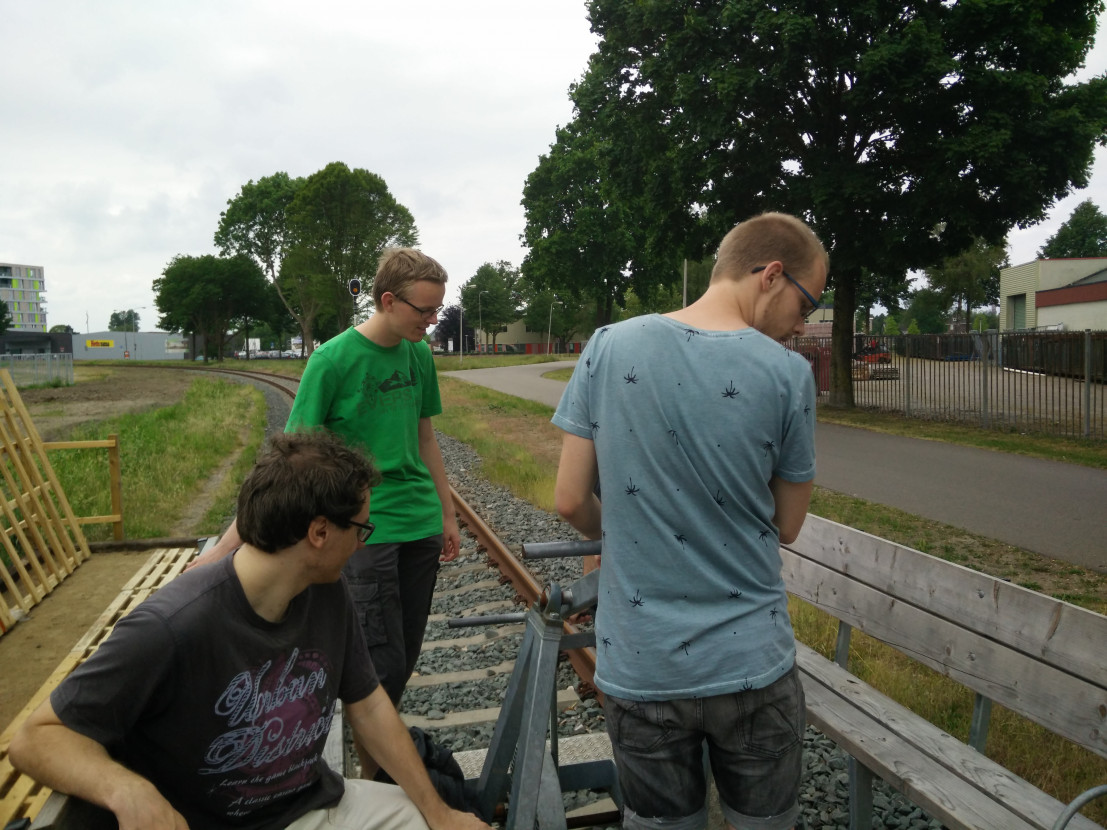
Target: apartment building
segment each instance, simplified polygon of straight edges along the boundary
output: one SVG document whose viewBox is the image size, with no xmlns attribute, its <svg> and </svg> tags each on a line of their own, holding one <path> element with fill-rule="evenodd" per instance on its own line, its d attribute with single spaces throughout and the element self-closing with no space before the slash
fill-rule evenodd
<svg viewBox="0 0 1107 830">
<path fill-rule="evenodd" d="M 46 333 L 47 329 L 46 314 L 44 306 L 45 300 L 44 272 L 43 267 L 0 262 L 0 299 L 6 303 L 12 322 L 10 331 Z"/>
</svg>

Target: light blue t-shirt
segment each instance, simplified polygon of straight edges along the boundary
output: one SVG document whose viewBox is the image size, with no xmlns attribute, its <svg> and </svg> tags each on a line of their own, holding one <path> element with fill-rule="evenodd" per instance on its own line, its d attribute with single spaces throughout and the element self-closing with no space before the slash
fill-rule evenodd
<svg viewBox="0 0 1107 830">
<path fill-rule="evenodd" d="M 603 550 L 596 628 L 597 658 L 596 684 L 603 692 L 630 699 L 657 700 L 710 696 L 770 685 L 793 666 L 795 651 L 773 517 L 775 508 L 768 481 L 774 476 L 800 483 L 814 478 L 815 387 L 808 360 L 752 329 L 725 332 L 697 330 L 666 317 L 650 314 L 597 330 L 585 350 L 552 420 L 566 432 L 594 440 L 600 472 Z"/>
</svg>

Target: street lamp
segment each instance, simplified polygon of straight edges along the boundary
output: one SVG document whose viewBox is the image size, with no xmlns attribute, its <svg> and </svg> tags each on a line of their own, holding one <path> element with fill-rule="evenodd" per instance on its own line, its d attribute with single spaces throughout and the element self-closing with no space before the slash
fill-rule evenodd
<svg viewBox="0 0 1107 830">
<path fill-rule="evenodd" d="M 551 354 L 552 330 L 552 311 L 555 303 L 563 305 L 562 301 L 553 298 L 551 300 L 549 317 L 548 330 L 547 350 L 547 354 Z"/>
<path fill-rule="evenodd" d="M 460 346 L 459 355 L 459 367 L 463 361 L 464 343 L 464 337 L 463 333 L 464 329 L 463 324 L 463 301 L 459 293 L 459 342 Z"/>
<path fill-rule="evenodd" d="M 478 328 L 481 332 L 482 340 L 486 342 L 486 338 L 484 334 L 482 319 L 481 297 L 484 293 L 488 293 L 487 290 L 481 290 L 478 295 Z"/>
</svg>

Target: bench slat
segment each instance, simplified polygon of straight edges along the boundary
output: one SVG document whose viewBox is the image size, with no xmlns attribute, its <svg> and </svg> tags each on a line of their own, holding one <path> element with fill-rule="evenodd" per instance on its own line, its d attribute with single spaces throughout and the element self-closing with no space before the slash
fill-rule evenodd
<svg viewBox="0 0 1107 830">
<path fill-rule="evenodd" d="M 800 642 L 796 652 L 807 700 L 809 721 L 854 755 L 862 763 L 919 806 L 948 825 L 987 828 L 1033 828 L 1049 830 L 1065 805 L 889 698 Z M 1070 824 L 1071 830 L 1098 830 L 1099 826 L 1083 816 L 1076 816 Z"/>
<path fill-rule="evenodd" d="M 1089 659 L 1089 655 L 1101 654 L 1107 635 L 1107 617 L 967 568 L 816 516 L 808 515 L 798 540 L 787 547 L 888 594 L 923 607 L 958 624 L 999 640 L 1053 666 L 1076 673 L 1107 689 L 1107 661 Z"/>
<path fill-rule="evenodd" d="M 1034 659 L 999 642 L 964 629 L 921 608 L 900 601 L 783 547 L 781 553 L 784 577 L 789 591 L 939 672 L 1100 755 L 1107 758 L 1107 690 Z"/>
</svg>

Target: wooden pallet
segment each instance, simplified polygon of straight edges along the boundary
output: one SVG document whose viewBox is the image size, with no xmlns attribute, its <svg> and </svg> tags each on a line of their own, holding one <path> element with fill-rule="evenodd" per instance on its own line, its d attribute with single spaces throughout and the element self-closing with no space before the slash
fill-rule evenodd
<svg viewBox="0 0 1107 830">
<path fill-rule="evenodd" d="M 51 465 L 41 438 L 7 369 L 0 369 L 0 544 L 12 570 L 0 563 L 0 582 L 6 593 L 0 599 L 0 635 L 13 626 L 20 615 L 27 613 L 91 555 L 85 536 Z"/>
<path fill-rule="evenodd" d="M 69 673 L 91 655 L 112 631 L 116 623 L 154 592 L 180 574 L 198 551 L 194 548 L 173 548 L 155 550 L 144 565 L 124 586 L 120 592 L 56 668 L 27 704 L 0 735 L 0 829 L 15 819 L 36 817 L 52 791 L 14 770 L 8 758 L 8 748 L 15 733 L 34 709 L 43 702 Z"/>
</svg>

